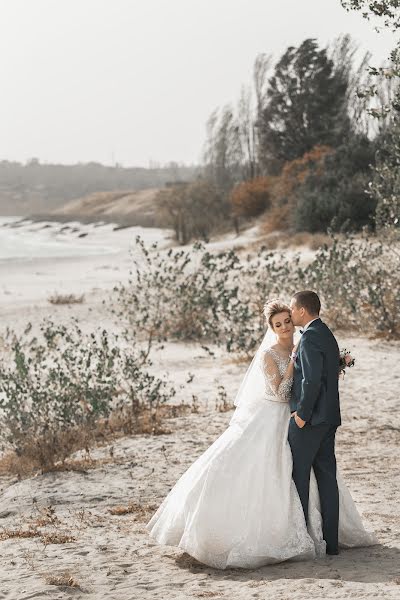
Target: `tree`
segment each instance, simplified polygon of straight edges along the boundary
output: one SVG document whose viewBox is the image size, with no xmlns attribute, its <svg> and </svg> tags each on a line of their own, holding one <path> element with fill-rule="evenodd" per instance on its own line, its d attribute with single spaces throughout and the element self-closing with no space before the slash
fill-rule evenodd
<svg viewBox="0 0 400 600">
<path fill-rule="evenodd" d="M 369 107 L 368 112 L 375 117 L 379 119 L 385 119 L 388 113 L 392 113 L 393 108 L 396 112 L 400 112 L 400 41 L 397 40 L 395 48 L 391 52 L 388 65 L 381 67 L 370 67 L 370 75 L 376 77 L 378 82 L 374 85 L 365 86 L 364 91 L 359 90 L 358 94 L 365 99 L 370 99 L 374 97 L 379 97 L 379 92 L 383 82 L 386 80 L 395 80 L 393 97 L 389 98 L 387 104 L 376 107 Z M 368 20 L 372 17 L 383 19 L 384 26 L 395 32 L 400 28 L 400 0 L 340 0 L 342 5 L 347 11 L 354 10 L 362 11 L 362 16 Z"/>
<path fill-rule="evenodd" d="M 386 27 L 390 27 L 394 30 L 400 28 L 400 0 L 341 0 L 341 3 L 346 10 L 361 10 L 364 18 L 368 19 L 372 16 L 384 18 L 384 23 Z"/>
<path fill-rule="evenodd" d="M 271 63 L 271 55 L 259 54 L 256 58 L 253 69 L 253 85 L 242 86 L 238 102 L 235 108 L 230 105 L 214 110 L 207 122 L 206 142 L 204 151 L 205 177 L 216 184 L 224 193 L 228 193 L 236 183 L 259 176 L 260 172 L 258 156 L 259 152 L 258 116 L 265 103 L 267 80 L 267 73 Z"/>
<path fill-rule="evenodd" d="M 346 73 L 339 70 L 335 72 L 335 65 L 328 56 L 327 49 L 319 49 L 315 40 L 307 39 L 297 48 L 290 46 L 275 67 L 274 75 L 269 79 L 268 101 L 260 117 L 259 127 L 261 139 L 261 150 L 263 163 L 271 168 L 279 169 L 283 162 L 293 160 L 302 156 L 317 144 L 336 147 L 342 143 L 352 128 L 347 110 L 347 93 L 348 81 Z"/>
<path fill-rule="evenodd" d="M 271 197 L 272 177 L 261 177 L 241 183 L 234 187 L 230 195 L 230 201 L 232 208 L 232 213 L 235 218 L 243 217 L 248 218 L 257 216 L 263 213 L 271 205 Z"/>
<path fill-rule="evenodd" d="M 368 66 L 372 55 L 370 52 L 366 52 L 361 59 L 358 65 L 355 65 L 355 59 L 358 49 L 358 45 L 354 42 L 349 34 L 344 34 L 335 39 L 333 43 L 328 49 L 328 55 L 332 59 L 334 66 L 334 73 L 343 80 L 347 81 L 346 102 L 347 108 L 351 123 L 355 133 L 367 136 L 370 132 L 372 120 L 365 111 L 365 100 L 356 93 L 361 86 L 365 87 L 371 84 L 371 76 L 367 71 Z"/>
<path fill-rule="evenodd" d="M 390 61 L 387 66 L 378 68 L 372 67 L 369 72 L 376 77 L 377 83 L 358 92 L 361 97 L 368 98 L 377 97 L 381 104 L 376 107 L 369 108 L 369 113 L 384 123 L 377 140 L 379 145 L 375 165 L 369 186 L 371 197 L 376 201 L 376 213 L 375 220 L 378 231 L 382 229 L 388 230 L 392 235 L 398 235 L 400 228 L 400 82 L 400 42 L 398 41 L 390 56 Z M 394 32 L 400 30 L 400 0 L 341 0 L 341 4 L 348 10 L 361 10 L 364 18 L 378 17 L 382 19 L 385 27 L 390 29 Z M 382 84 L 389 81 L 394 83 L 389 87 L 385 89 Z"/>
<path fill-rule="evenodd" d="M 241 153 L 240 159 L 242 176 L 245 181 L 260 176 L 259 147 L 259 137 L 258 126 L 259 116 L 264 106 L 267 93 L 267 74 L 271 64 L 271 56 L 267 54 L 261 53 L 256 58 L 253 68 L 253 88 L 250 86 L 242 86 L 241 94 L 238 102 L 236 119 L 238 128 Z"/>
<path fill-rule="evenodd" d="M 248 86 L 242 86 L 242 88 L 237 109 L 237 124 L 240 148 L 240 158 L 242 175 L 244 179 L 252 179 L 258 174 L 257 153 L 257 144 L 252 89 Z"/>
<path fill-rule="evenodd" d="M 189 240 L 187 232 L 186 219 L 186 214 L 185 189 L 188 184 L 185 182 L 181 182 L 174 185 L 169 185 L 158 193 L 156 199 L 157 213 L 160 225 L 173 227 L 176 241 L 181 244 L 186 244 Z"/>
<path fill-rule="evenodd" d="M 220 111 L 217 109 L 212 113 L 207 122 L 207 136 L 204 154 L 205 170 L 205 175 L 208 180 L 212 182 L 226 194 L 239 179 L 241 150 L 238 126 L 234 116 L 233 109 L 228 105 Z"/>
<path fill-rule="evenodd" d="M 208 242 L 211 233 L 228 220 L 230 216 L 230 208 L 220 191 L 213 183 L 200 179 L 192 183 L 182 182 L 168 187 L 160 191 L 157 197 L 158 214 L 161 224 L 174 228 L 175 238 L 179 244 L 185 245 L 193 238 Z"/>
<path fill-rule="evenodd" d="M 296 189 L 296 197 L 295 208 L 292 213 L 292 222 L 296 230 L 315 232 L 319 231 L 326 232 L 327 228 L 338 230 L 345 228 L 351 230 L 360 230 L 364 225 L 372 226 L 377 201 L 369 195 L 367 189 L 375 154 L 376 144 L 363 135 L 354 135 L 345 145 L 326 155 L 323 164 L 323 168 L 310 172 L 302 185 Z"/>
<path fill-rule="evenodd" d="M 376 164 L 370 184 L 370 191 L 371 195 L 376 201 L 376 225 L 378 230 L 387 229 L 400 229 L 400 119 L 394 120 L 391 126 L 381 137 L 378 150 Z"/>
<path fill-rule="evenodd" d="M 264 225 L 264 230 L 269 231 L 277 229 L 282 230 L 289 229 L 295 227 L 294 218 L 299 192 L 313 173 L 314 177 L 314 186 L 318 188 L 318 181 L 324 170 L 324 165 L 326 157 L 330 155 L 334 150 L 327 146 L 317 146 L 301 157 L 285 163 L 279 175 L 274 177 L 274 183 L 272 193 L 272 209 L 266 213 Z"/>
</svg>

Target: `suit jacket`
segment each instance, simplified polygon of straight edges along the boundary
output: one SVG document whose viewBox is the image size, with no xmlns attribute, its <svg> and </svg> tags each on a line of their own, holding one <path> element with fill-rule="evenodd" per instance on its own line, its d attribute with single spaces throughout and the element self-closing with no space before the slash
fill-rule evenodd
<svg viewBox="0 0 400 600">
<path fill-rule="evenodd" d="M 310 324 L 302 335 L 300 342 L 294 367 L 294 378 L 290 402 L 291 412 L 296 411 L 299 417 L 312 425 L 327 424 L 339 426 L 341 422 L 338 381 L 340 357 L 339 348 L 336 340 L 330 329 L 320 318 Z"/>
</svg>

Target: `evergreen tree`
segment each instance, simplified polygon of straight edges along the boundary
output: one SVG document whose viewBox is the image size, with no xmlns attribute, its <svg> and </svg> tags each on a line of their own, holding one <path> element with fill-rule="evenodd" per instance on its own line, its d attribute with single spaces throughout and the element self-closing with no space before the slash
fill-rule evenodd
<svg viewBox="0 0 400 600">
<path fill-rule="evenodd" d="M 371 176 L 371 169 L 374 163 L 376 144 L 364 135 L 354 136 L 344 145 L 325 157 L 323 169 L 311 173 L 302 186 L 297 188 L 297 200 L 295 209 L 293 213 L 293 226 L 300 231 L 306 230 L 311 232 L 326 231 L 328 227 L 337 230 L 359 230 L 364 226 L 374 227 L 374 215 L 377 202 L 375 197 L 368 193 L 368 182 Z"/>
<path fill-rule="evenodd" d="M 276 65 L 274 75 L 270 78 L 267 103 L 259 118 L 259 128 L 261 141 L 260 154 L 267 171 L 278 170 L 284 161 L 289 161 L 302 156 L 317 144 L 326 145 L 334 148 L 342 144 L 352 126 L 347 111 L 347 99 L 348 77 L 344 70 L 336 70 L 333 62 L 328 56 L 327 49 L 319 49 L 315 40 L 307 39 L 297 48 L 290 46 Z"/>
<path fill-rule="evenodd" d="M 385 229 L 387 233 L 398 235 L 400 228 L 400 43 L 397 38 L 395 47 L 390 56 L 390 62 L 388 66 L 379 68 L 371 68 L 371 72 L 377 79 L 377 83 L 360 93 L 360 95 L 373 98 L 379 96 L 379 90 L 385 80 L 391 80 L 393 92 L 387 103 L 377 108 L 370 108 L 369 112 L 378 119 L 388 121 L 377 140 L 378 148 L 375 167 L 369 186 L 371 195 L 376 204 L 376 225 L 378 230 Z M 364 18 L 379 17 L 383 20 L 385 27 L 395 32 L 400 30 L 400 0 L 341 0 L 342 5 L 348 10 L 361 10 Z"/>
</svg>

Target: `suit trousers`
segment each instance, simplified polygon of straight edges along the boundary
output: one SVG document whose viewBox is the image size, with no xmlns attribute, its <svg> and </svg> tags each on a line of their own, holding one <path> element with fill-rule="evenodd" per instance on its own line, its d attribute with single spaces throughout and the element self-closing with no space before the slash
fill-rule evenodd
<svg viewBox="0 0 400 600">
<path fill-rule="evenodd" d="M 308 523 L 308 511 L 311 468 L 313 467 L 318 485 L 323 525 L 323 537 L 327 545 L 327 551 L 335 552 L 338 548 L 339 497 L 336 476 L 335 437 L 337 426 L 326 424 L 312 426 L 308 421 L 303 428 L 299 428 L 292 416 L 289 425 L 288 440 L 291 448 L 293 459 L 293 478 L 303 507 L 306 523 Z"/>
</svg>

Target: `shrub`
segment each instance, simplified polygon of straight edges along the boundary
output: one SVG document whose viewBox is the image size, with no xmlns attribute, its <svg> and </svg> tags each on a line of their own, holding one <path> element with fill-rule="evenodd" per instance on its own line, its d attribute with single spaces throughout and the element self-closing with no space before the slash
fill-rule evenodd
<svg viewBox="0 0 400 600">
<path fill-rule="evenodd" d="M 149 339 L 165 340 L 200 341 L 204 344 L 216 343 L 224 345 L 229 352 L 250 353 L 256 345 L 263 328 L 263 319 L 261 311 L 265 298 L 278 292 L 282 282 L 287 278 L 291 268 L 297 264 L 298 257 L 290 263 L 282 256 L 278 256 L 263 247 L 253 256 L 249 254 L 243 261 L 235 251 L 209 252 L 202 243 L 196 243 L 187 251 L 170 249 L 166 252 L 157 252 L 157 244 L 153 244 L 150 252 L 138 235 L 136 239 L 137 248 L 134 261 L 134 275 L 128 285 L 115 286 L 114 311 L 126 324 L 131 332 L 141 332 Z"/>
<path fill-rule="evenodd" d="M 127 322 L 132 332 L 140 332 L 155 339 L 165 340 L 170 339 L 199 341 L 206 350 L 211 351 L 207 344 L 215 344 L 240 355 L 251 356 L 265 331 L 265 323 L 262 314 L 262 306 L 268 298 L 279 296 L 287 300 L 299 289 L 315 289 L 321 296 L 327 320 L 334 326 L 359 329 L 362 321 L 362 330 L 371 334 L 398 337 L 400 333 L 400 316 L 395 306 L 400 300 L 400 259 L 397 245 L 386 245 L 381 238 L 348 235 L 339 237 L 332 236 L 329 244 L 325 243 L 318 248 L 314 257 L 308 265 L 301 265 L 299 253 L 289 258 L 270 251 L 265 247 L 243 258 L 233 250 L 212 253 L 199 243 L 186 252 L 170 250 L 163 254 L 156 251 L 156 244 L 150 253 L 138 237 L 136 242 L 144 258 L 137 258 L 135 278 L 126 286 L 117 286 L 114 311 Z"/>
<path fill-rule="evenodd" d="M 332 323 L 338 327 L 345 327 L 368 333 L 376 337 L 389 337 L 398 338 L 400 334 L 400 315 L 398 309 L 400 298 L 400 254 L 398 244 L 389 245 L 381 237 L 369 237 L 365 235 L 358 237 L 348 235 L 342 239 L 334 238 L 331 247 L 324 246 L 318 251 L 314 260 L 304 271 L 304 281 L 308 287 L 321 291 L 326 315 Z"/>
<path fill-rule="evenodd" d="M 400 121 L 398 117 L 391 124 L 387 131 L 380 136 L 377 155 L 377 161 L 374 169 L 369 191 L 376 202 L 376 225 L 380 229 L 392 230 L 392 234 L 396 232 L 399 237 L 400 222 Z"/>
<path fill-rule="evenodd" d="M 321 232 L 326 232 L 329 227 L 337 231 L 345 228 L 355 231 L 360 231 L 365 225 L 373 227 L 376 204 L 376 199 L 368 193 L 371 166 L 374 162 L 375 144 L 361 135 L 352 139 L 345 145 L 340 147 L 334 152 L 326 156 L 323 170 L 310 172 L 306 179 L 295 191 L 295 202 L 290 216 L 292 227 L 298 231 Z"/>
<path fill-rule="evenodd" d="M 175 240 L 183 246 L 193 239 L 208 241 L 211 234 L 224 225 L 229 217 L 229 205 L 223 193 L 212 183 L 202 180 L 191 183 L 181 183 L 162 190 L 157 197 L 157 208 L 159 220 L 164 225 L 172 227 L 175 233 Z"/>
<path fill-rule="evenodd" d="M 311 151 L 307 152 L 301 157 L 285 163 L 279 175 L 274 178 L 274 185 L 272 191 L 272 203 L 271 210 L 267 211 L 265 217 L 262 221 L 262 227 L 265 232 L 273 231 L 277 229 L 282 230 L 290 229 L 293 225 L 293 215 L 296 206 L 299 190 L 301 190 L 308 178 L 312 175 L 317 182 L 322 175 L 324 168 L 326 158 L 334 152 L 329 146 L 316 145 Z"/>
<path fill-rule="evenodd" d="M 297 231 L 306 231 L 312 233 L 326 231 L 331 224 L 337 212 L 337 205 L 335 197 L 330 193 L 323 194 L 320 190 L 314 189 L 302 194 L 298 201 L 292 216 L 294 222 L 294 226 Z"/>
<path fill-rule="evenodd" d="M 71 304 L 80 304 L 84 302 L 84 295 L 64 294 L 55 293 L 48 298 L 48 302 L 52 304 L 58 305 Z"/>
<path fill-rule="evenodd" d="M 175 389 L 167 387 L 167 382 L 151 375 L 147 369 L 151 363 L 142 349 L 122 349 L 118 336 L 113 335 L 102 329 L 85 336 L 75 321 L 69 328 L 45 319 L 40 326 L 41 339 L 12 336 L 10 347 L 12 359 L 8 364 L 0 364 L 0 439 L 4 447 L 13 449 L 19 456 L 35 453 L 31 460 L 44 469 L 52 468 L 57 461 L 63 461 L 75 450 L 89 447 L 93 441 L 92 431 L 99 420 L 106 419 L 111 415 L 129 415 L 133 430 L 138 427 L 143 410 L 153 410 L 175 394 Z"/>
<path fill-rule="evenodd" d="M 231 192 L 229 198 L 232 208 L 232 213 L 234 217 L 238 217 L 251 218 L 259 215 L 271 206 L 271 188 L 273 178 L 267 177 L 260 177 L 237 184 Z"/>
</svg>

